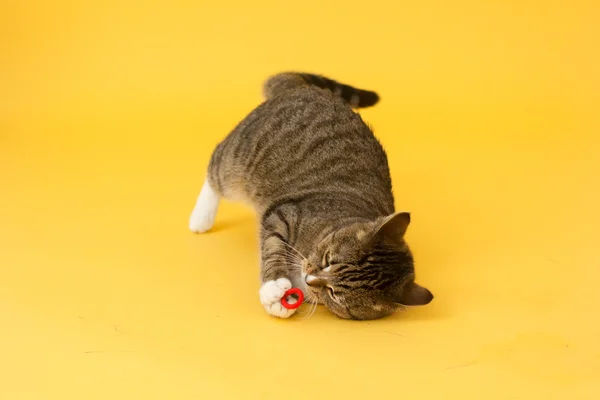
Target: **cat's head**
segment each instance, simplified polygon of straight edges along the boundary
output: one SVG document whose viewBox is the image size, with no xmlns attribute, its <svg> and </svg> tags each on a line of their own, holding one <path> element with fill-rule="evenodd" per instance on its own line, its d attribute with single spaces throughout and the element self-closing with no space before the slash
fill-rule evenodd
<svg viewBox="0 0 600 400">
<path fill-rule="evenodd" d="M 380 318 L 389 315 L 402 306 L 426 305 L 434 298 L 429 290 L 415 283 L 414 267 L 412 254 L 403 237 L 410 222 L 410 213 L 398 213 L 374 222 L 364 222 L 351 224 L 330 234 L 322 240 L 303 268 L 303 275 L 311 294 L 335 314 L 342 318 L 364 320 Z"/>
</svg>

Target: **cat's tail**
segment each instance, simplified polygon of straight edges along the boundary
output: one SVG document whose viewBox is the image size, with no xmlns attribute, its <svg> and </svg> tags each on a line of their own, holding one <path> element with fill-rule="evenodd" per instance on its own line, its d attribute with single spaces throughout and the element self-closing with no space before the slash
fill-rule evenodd
<svg viewBox="0 0 600 400">
<path fill-rule="evenodd" d="M 375 105 L 379 100 L 378 94 L 372 91 L 358 89 L 350 86 L 322 76 L 307 73 L 285 72 L 270 77 L 264 84 L 263 90 L 264 94 L 267 99 L 274 97 L 284 92 L 293 90 L 301 87 L 314 86 L 328 90 L 339 96 L 351 106 L 355 108 L 360 108 L 369 107 Z"/>
</svg>

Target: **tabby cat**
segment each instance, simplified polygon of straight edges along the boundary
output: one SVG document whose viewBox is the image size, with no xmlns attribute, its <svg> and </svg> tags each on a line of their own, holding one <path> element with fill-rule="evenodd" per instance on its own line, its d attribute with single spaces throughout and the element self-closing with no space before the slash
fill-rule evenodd
<svg viewBox="0 0 600 400">
<path fill-rule="evenodd" d="M 288 318 L 296 311 L 284 308 L 280 302 L 285 291 L 292 287 L 301 288 L 308 302 L 324 304 L 328 309 L 341 318 L 365 320 L 387 316 L 403 306 L 426 305 L 434 298 L 429 290 L 415 283 L 413 258 L 404 238 L 411 216 L 406 212 L 395 213 L 391 181 L 386 153 L 370 129 L 353 109 L 372 106 L 380 100 L 376 93 L 351 87 L 321 76 L 290 72 L 276 75 L 267 80 L 264 86 L 265 101 L 246 117 L 215 149 L 209 164 L 207 176 L 189 221 L 190 230 L 203 233 L 213 226 L 221 197 L 249 203 L 260 217 L 261 288 L 258 296 L 267 313 L 275 317 Z"/>
</svg>

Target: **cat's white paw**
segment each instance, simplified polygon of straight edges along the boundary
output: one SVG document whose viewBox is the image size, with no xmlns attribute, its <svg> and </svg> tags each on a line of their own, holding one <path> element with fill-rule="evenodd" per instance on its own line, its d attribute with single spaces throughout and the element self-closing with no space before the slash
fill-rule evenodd
<svg viewBox="0 0 600 400">
<path fill-rule="evenodd" d="M 268 314 L 281 318 L 288 318 L 295 313 L 297 309 L 286 309 L 281 303 L 284 293 L 292 287 L 291 282 L 286 278 L 280 278 L 278 279 L 265 282 L 262 286 L 259 292 L 260 296 L 260 300 Z M 289 304 L 294 304 L 295 300 L 290 299 Z"/>
<path fill-rule="evenodd" d="M 220 199 L 217 193 L 212 188 L 208 182 L 208 180 L 206 180 L 197 199 L 196 204 L 189 220 L 189 227 L 192 232 L 201 233 L 208 231 L 213 227 L 216 217 L 219 205 Z"/>
</svg>

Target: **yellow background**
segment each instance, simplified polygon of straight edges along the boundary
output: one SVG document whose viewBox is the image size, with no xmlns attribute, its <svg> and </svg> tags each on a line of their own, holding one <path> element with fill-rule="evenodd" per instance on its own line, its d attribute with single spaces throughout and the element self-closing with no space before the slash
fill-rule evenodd
<svg viewBox="0 0 600 400">
<path fill-rule="evenodd" d="M 600 259 L 598 247 L 599 211 L 600 7 L 596 1 L 311 1 L 139 1 L 3 1 L 0 14 L 0 399 L 19 399 L 600 399 Z M 416 254 L 418 279 L 437 295 L 432 304 L 383 320 L 367 322 L 342 321 L 322 309 L 309 319 L 304 312 L 285 322 L 267 317 L 258 300 L 258 261 L 255 219 L 249 210 L 236 204 L 223 205 L 214 232 L 200 237 L 187 231 L 187 221 L 214 145 L 261 100 L 261 83 L 268 74 L 290 69 L 316 72 L 381 94 L 381 104 L 362 113 L 388 150 L 399 208 L 414 213 L 408 238 Z"/>
</svg>

